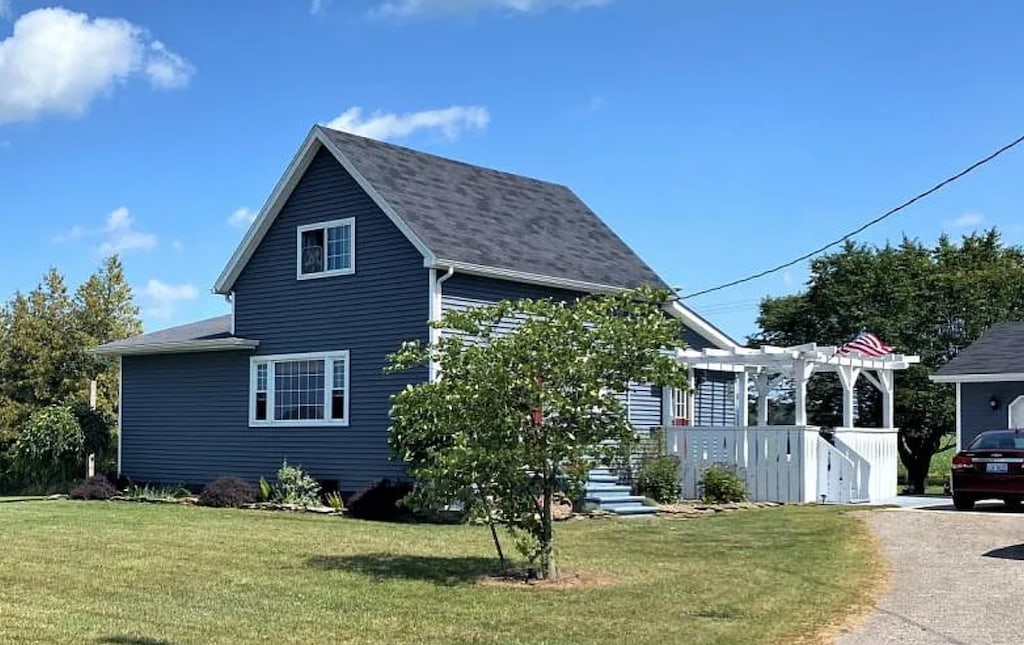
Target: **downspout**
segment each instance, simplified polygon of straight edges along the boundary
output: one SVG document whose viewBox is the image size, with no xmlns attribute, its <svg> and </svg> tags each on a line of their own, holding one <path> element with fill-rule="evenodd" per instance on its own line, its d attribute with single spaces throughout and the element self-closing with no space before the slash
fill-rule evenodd
<svg viewBox="0 0 1024 645">
<path fill-rule="evenodd" d="M 452 277 L 455 271 L 454 266 L 449 266 L 445 274 L 433 280 L 431 286 L 430 323 L 433 323 L 441 319 L 443 312 L 442 284 L 447 280 Z M 431 327 L 429 331 L 429 340 L 431 345 L 436 344 L 440 338 L 440 330 Z M 433 361 L 429 368 L 429 378 L 431 382 L 435 380 L 439 371 L 438 365 Z M 431 272 L 436 276 L 436 268 Z"/>
<path fill-rule="evenodd" d="M 230 293 L 223 296 L 226 301 L 231 307 L 231 317 L 230 332 L 233 337 L 235 334 L 235 298 L 234 291 L 231 291 Z"/>
</svg>

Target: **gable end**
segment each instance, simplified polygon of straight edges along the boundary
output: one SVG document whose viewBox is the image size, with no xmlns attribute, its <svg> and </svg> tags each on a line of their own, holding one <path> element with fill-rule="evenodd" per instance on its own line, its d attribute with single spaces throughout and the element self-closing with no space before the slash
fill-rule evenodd
<svg viewBox="0 0 1024 645">
<path fill-rule="evenodd" d="M 364 191 L 423 256 L 425 266 L 433 265 L 435 261 L 433 254 L 358 171 L 354 166 L 323 133 L 319 126 L 315 126 L 310 132 L 232 256 L 216 282 L 213 291 L 218 294 L 229 295 L 242 271 L 271 227 L 318 152 L 324 148 L 335 158 Z"/>
</svg>

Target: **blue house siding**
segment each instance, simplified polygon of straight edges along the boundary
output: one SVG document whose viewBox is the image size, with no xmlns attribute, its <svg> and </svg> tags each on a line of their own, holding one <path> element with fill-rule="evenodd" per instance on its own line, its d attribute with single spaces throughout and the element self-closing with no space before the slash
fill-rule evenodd
<svg viewBox="0 0 1024 645">
<path fill-rule="evenodd" d="M 462 310 L 469 307 L 487 305 L 504 299 L 549 298 L 557 300 L 572 301 L 586 294 L 569 290 L 532 285 L 471 275 L 455 274 L 442 284 L 442 311 L 453 309 Z M 708 425 L 732 425 L 735 421 L 735 408 L 731 386 L 736 378 L 730 373 L 706 372 L 703 384 L 697 387 L 696 406 L 696 417 L 698 421 L 703 420 Z M 628 396 L 624 394 L 622 398 L 628 405 L 630 421 L 636 429 L 642 432 L 662 425 L 662 391 L 660 387 L 647 384 L 633 384 Z M 710 343 L 691 329 L 685 328 L 683 340 L 690 346 L 699 349 L 710 347 Z"/>
<path fill-rule="evenodd" d="M 1024 395 L 1024 381 L 1011 382 L 962 383 L 960 407 L 961 419 L 961 445 L 966 446 L 980 433 L 987 430 L 1007 429 L 1009 424 L 1008 406 L 1019 396 Z M 999 402 L 999 406 L 994 411 L 990 405 L 990 399 L 994 396 Z"/>
<path fill-rule="evenodd" d="M 339 480 L 342 490 L 352 491 L 384 476 L 402 476 L 402 466 L 389 460 L 388 436 L 390 396 L 408 383 L 427 379 L 426 368 L 393 375 L 384 375 L 385 356 L 409 339 L 427 340 L 429 311 L 428 274 L 421 255 L 328 152 L 320 151 L 235 283 L 235 334 L 260 341 L 257 355 L 346 350 L 350 352 L 349 427 L 248 427 L 249 357 L 248 353 L 200 354 L 125 359 L 125 472 L 141 479 L 184 479 L 199 483 L 227 473 L 252 478 L 274 475 L 283 458 L 301 465 L 319 479 Z M 307 280 L 296 280 L 296 226 L 347 217 L 355 218 L 355 274 Z M 203 411 L 194 413 L 182 409 L 198 402 Z M 132 410 L 147 410 L 144 416 L 135 416 Z"/>
<path fill-rule="evenodd" d="M 734 374 L 726 372 L 695 370 L 695 415 L 694 424 L 700 426 L 732 426 L 736 425 L 735 392 L 736 379 Z"/>
</svg>

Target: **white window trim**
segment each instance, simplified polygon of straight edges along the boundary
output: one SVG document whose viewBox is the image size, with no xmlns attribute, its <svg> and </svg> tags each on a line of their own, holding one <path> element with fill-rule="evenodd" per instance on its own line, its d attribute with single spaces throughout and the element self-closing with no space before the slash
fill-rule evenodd
<svg viewBox="0 0 1024 645">
<path fill-rule="evenodd" d="M 1024 395 L 1020 395 L 1016 397 L 1006 406 L 1007 410 L 1007 429 L 1011 430 L 1016 429 L 1013 423 L 1013 417 L 1012 412 L 1014 407 L 1018 404 L 1024 401 Z"/>
<path fill-rule="evenodd" d="M 315 352 L 254 356 L 250 358 L 249 409 L 249 427 L 348 427 L 350 418 L 350 385 L 351 365 L 348 349 L 328 352 Z M 275 363 L 280 361 L 325 360 L 325 419 L 288 420 L 273 420 L 275 385 Z M 333 363 L 339 360 L 345 361 L 344 404 L 344 419 L 330 419 L 330 409 L 333 386 Z M 261 364 L 267 364 L 267 420 L 256 420 L 257 368 Z"/>
<path fill-rule="evenodd" d="M 355 218 L 344 218 L 299 226 L 296 231 L 296 276 L 298 280 L 306 280 L 354 274 L 356 261 L 356 233 Z M 342 226 L 348 226 L 350 230 L 350 252 L 351 262 L 348 268 L 332 270 L 326 270 L 327 256 L 327 229 Z M 302 236 L 305 231 L 324 229 L 324 258 L 325 270 L 316 273 L 302 274 Z"/>
</svg>

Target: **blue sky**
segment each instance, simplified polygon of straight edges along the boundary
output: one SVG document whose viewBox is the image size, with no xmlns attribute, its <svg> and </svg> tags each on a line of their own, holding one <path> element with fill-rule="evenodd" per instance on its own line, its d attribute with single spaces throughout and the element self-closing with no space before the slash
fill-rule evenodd
<svg viewBox="0 0 1024 645">
<path fill-rule="evenodd" d="M 75 285 L 96 266 L 105 250 L 120 249 L 149 330 L 224 312 L 227 305 L 208 291 L 244 232 L 237 224 L 259 209 L 310 126 L 329 122 L 447 156 L 568 184 L 667 280 L 691 293 L 789 259 L 869 219 L 1024 132 L 1023 40 L 1016 33 L 1024 8 L 1012 2 L 681 2 L 677 0 L 370 0 L 70 2 L 47 12 L 30 0 L 0 0 L 0 219 L 5 227 L 0 256 L 0 296 L 31 288 L 49 266 L 58 266 Z M 907 234 L 931 241 L 944 231 L 954 235 L 998 225 L 1012 242 L 1024 242 L 1024 148 L 862 235 L 861 240 L 880 244 Z M 738 339 L 753 331 L 759 298 L 798 290 L 807 276 L 804 266 L 689 303 Z"/>
</svg>

